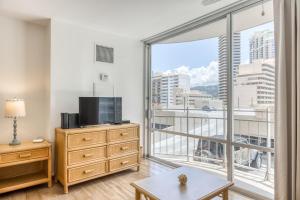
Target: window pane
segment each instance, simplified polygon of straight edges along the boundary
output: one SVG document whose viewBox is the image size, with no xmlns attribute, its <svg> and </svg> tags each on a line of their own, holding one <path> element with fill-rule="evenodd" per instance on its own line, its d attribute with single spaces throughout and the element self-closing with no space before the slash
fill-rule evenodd
<svg viewBox="0 0 300 200">
<path fill-rule="evenodd" d="M 258 188 L 268 193 L 273 194 L 274 172 L 273 153 L 274 149 L 274 118 L 275 84 L 275 52 L 272 1 L 268 1 L 263 6 L 261 5 L 244 10 L 233 15 L 233 26 L 234 34 L 239 34 L 240 49 L 233 51 L 233 57 L 240 56 L 240 63 L 233 67 L 235 72 L 234 77 L 233 97 L 234 103 L 234 119 L 233 142 L 236 144 L 233 149 L 234 173 L 234 179 L 249 185 L 246 189 L 254 190 Z M 240 186 L 245 187 L 242 183 Z"/>
<path fill-rule="evenodd" d="M 151 54 L 152 60 L 152 139 L 152 155 L 159 158 L 182 164 L 187 164 L 200 167 L 226 176 L 227 172 L 226 146 L 227 118 L 227 53 L 226 20 L 222 19 L 186 33 L 177 36 L 153 45 Z"/>
</svg>

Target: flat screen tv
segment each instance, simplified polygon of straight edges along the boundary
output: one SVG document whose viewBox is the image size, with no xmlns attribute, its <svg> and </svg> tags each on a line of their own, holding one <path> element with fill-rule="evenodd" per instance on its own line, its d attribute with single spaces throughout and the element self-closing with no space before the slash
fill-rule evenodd
<svg viewBox="0 0 300 200">
<path fill-rule="evenodd" d="M 117 124 L 122 122 L 122 98 L 120 97 L 79 97 L 79 120 L 80 126 L 96 125 L 101 124 L 105 124 L 109 123 L 113 124 Z"/>
</svg>

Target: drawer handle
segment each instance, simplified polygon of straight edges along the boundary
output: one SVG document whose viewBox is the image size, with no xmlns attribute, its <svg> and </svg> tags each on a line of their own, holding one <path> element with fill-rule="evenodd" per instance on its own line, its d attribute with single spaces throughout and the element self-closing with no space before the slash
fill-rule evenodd
<svg viewBox="0 0 300 200">
<path fill-rule="evenodd" d="M 119 135 L 124 136 L 125 136 L 129 134 L 126 132 L 124 132 Z"/>
<path fill-rule="evenodd" d="M 92 154 L 84 154 L 83 157 L 85 158 L 92 157 L 94 155 Z"/>
<path fill-rule="evenodd" d="M 129 163 L 129 161 L 125 161 L 121 162 L 121 165 L 125 165 Z"/>
<path fill-rule="evenodd" d="M 85 171 L 82 173 L 87 174 L 94 172 L 95 170 L 96 169 L 91 169 L 89 170 L 83 170 Z"/>
<path fill-rule="evenodd" d="M 130 148 L 127 146 L 122 147 L 120 148 L 122 151 L 127 150 Z"/>
<path fill-rule="evenodd" d="M 26 158 L 31 157 L 31 153 L 27 153 L 29 154 L 21 154 L 20 153 L 19 158 Z"/>
<path fill-rule="evenodd" d="M 93 139 L 91 138 L 83 138 L 84 141 L 91 141 Z"/>
</svg>

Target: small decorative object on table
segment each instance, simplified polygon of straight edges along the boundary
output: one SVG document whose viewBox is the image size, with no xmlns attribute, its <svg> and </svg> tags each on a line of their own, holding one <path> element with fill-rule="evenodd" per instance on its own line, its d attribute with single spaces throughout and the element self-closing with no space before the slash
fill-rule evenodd
<svg viewBox="0 0 300 200">
<path fill-rule="evenodd" d="M 180 185 L 186 185 L 187 181 L 187 176 L 184 174 L 182 174 L 178 176 L 178 179 L 180 183 Z"/>
<path fill-rule="evenodd" d="M 33 143 L 41 143 L 45 141 L 43 138 L 39 137 L 37 138 L 32 140 Z"/>
</svg>

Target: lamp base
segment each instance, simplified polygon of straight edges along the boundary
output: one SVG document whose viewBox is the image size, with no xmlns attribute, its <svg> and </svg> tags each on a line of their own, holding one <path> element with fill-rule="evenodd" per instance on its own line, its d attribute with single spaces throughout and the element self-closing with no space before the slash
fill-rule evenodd
<svg viewBox="0 0 300 200">
<path fill-rule="evenodd" d="M 17 119 L 15 116 L 13 119 L 13 140 L 8 144 L 12 146 L 21 144 L 21 143 L 17 138 Z"/>
<path fill-rule="evenodd" d="M 14 139 L 8 144 L 12 146 L 16 145 L 20 145 L 21 143 L 19 140 L 14 138 Z"/>
</svg>

